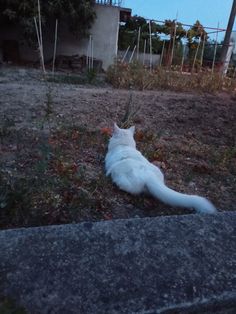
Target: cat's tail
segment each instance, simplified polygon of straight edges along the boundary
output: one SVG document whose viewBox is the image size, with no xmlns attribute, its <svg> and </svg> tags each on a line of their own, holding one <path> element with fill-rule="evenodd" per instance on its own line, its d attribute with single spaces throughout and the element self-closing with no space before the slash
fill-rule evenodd
<svg viewBox="0 0 236 314">
<path fill-rule="evenodd" d="M 199 196 L 183 194 L 175 191 L 167 187 L 164 183 L 160 181 L 154 175 L 150 175 L 152 176 L 149 176 L 147 181 L 146 186 L 149 192 L 155 197 L 163 202 L 164 203 L 173 206 L 189 208 L 193 208 L 199 213 L 205 213 L 212 214 L 217 212 L 217 210 L 211 202 L 204 198 Z"/>
</svg>

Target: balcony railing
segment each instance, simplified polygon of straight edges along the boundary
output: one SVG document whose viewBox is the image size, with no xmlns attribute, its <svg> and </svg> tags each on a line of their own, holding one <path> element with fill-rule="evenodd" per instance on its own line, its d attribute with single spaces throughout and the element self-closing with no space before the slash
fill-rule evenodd
<svg viewBox="0 0 236 314">
<path fill-rule="evenodd" d="M 122 6 L 122 0 L 96 0 L 96 3 L 104 5 L 120 6 Z"/>
</svg>

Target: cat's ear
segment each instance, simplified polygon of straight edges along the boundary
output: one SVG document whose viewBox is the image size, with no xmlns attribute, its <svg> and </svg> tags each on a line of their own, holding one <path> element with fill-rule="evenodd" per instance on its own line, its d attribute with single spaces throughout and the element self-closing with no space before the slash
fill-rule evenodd
<svg viewBox="0 0 236 314">
<path fill-rule="evenodd" d="M 120 130 L 116 123 L 114 121 L 113 130 L 113 134 L 117 134 L 119 131 Z"/>
<path fill-rule="evenodd" d="M 134 135 L 135 130 L 135 126 L 133 126 L 129 128 L 130 132 Z"/>
</svg>

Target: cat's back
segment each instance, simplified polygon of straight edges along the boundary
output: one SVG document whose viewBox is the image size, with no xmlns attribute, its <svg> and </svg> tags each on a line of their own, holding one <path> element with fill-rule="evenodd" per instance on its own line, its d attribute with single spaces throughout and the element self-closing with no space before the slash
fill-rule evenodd
<svg viewBox="0 0 236 314">
<path fill-rule="evenodd" d="M 107 172 L 110 172 L 110 169 L 114 167 L 116 164 L 125 163 L 128 161 L 130 162 L 131 160 L 135 163 L 146 163 L 146 160 L 139 151 L 132 147 L 124 146 L 121 145 L 109 151 L 108 152 L 105 159 L 105 167 Z"/>
</svg>

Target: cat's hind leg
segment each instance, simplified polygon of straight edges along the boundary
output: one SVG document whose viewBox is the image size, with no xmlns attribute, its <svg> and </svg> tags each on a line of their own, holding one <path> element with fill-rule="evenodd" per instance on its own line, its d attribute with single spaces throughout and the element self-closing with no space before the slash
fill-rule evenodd
<svg viewBox="0 0 236 314">
<path fill-rule="evenodd" d="M 122 190 L 135 195 L 142 193 L 145 189 L 144 190 L 145 185 L 142 179 L 135 176 L 129 176 L 123 175 L 121 176 L 116 176 L 113 180 L 121 190 Z"/>
<path fill-rule="evenodd" d="M 160 181 L 164 183 L 164 176 L 161 170 L 156 166 L 152 164 L 151 163 L 153 173 L 157 176 Z"/>
</svg>

